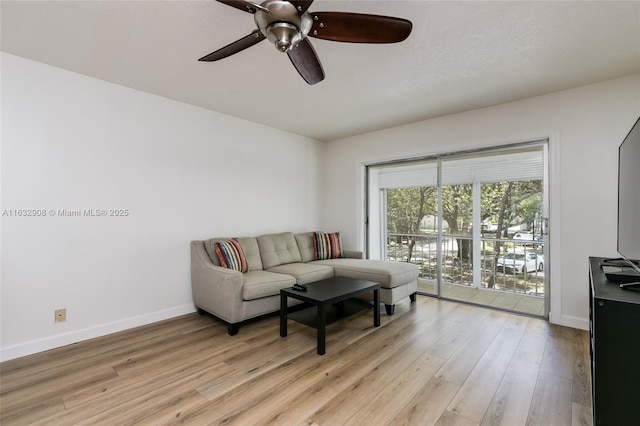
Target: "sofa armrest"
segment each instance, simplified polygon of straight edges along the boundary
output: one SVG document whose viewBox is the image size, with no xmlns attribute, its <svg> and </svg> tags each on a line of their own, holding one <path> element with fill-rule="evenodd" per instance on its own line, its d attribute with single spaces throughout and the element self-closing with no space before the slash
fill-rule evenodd
<svg viewBox="0 0 640 426">
<path fill-rule="evenodd" d="M 236 271 L 218 266 L 212 263 L 205 249 L 202 241 L 191 241 L 191 280 L 194 305 L 230 323 L 236 323 L 242 321 L 243 317 L 242 305 L 243 297 L 242 298 L 244 278 L 241 272 Z"/>
<path fill-rule="evenodd" d="M 343 250 L 343 253 L 345 258 L 362 259 L 364 258 L 363 252 L 362 251 L 354 250 Z"/>
</svg>

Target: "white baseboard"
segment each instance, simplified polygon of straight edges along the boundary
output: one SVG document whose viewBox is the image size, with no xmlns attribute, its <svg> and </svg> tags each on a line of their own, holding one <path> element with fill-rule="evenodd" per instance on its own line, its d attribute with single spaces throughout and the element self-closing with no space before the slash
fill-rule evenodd
<svg viewBox="0 0 640 426">
<path fill-rule="evenodd" d="M 568 315 L 561 315 L 561 322 L 557 325 L 560 325 L 578 329 L 585 330 L 589 330 L 589 320 L 585 318 L 572 316 Z"/>
<path fill-rule="evenodd" d="M 88 328 L 31 341 L 0 349 L 0 361 L 5 361 L 68 345 L 90 339 L 137 327 L 161 321 L 194 312 L 195 308 L 193 304 L 187 304 L 143 315 L 99 325 Z"/>
</svg>

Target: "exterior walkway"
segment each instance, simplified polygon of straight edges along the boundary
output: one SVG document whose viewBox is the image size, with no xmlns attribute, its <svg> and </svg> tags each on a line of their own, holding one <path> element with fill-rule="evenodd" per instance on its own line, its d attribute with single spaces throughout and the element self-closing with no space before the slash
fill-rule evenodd
<svg viewBox="0 0 640 426">
<path fill-rule="evenodd" d="M 443 288 L 442 296 L 454 300 L 464 301 L 496 308 L 523 313 L 529 315 L 544 316 L 544 296 L 533 296 L 505 291 L 471 287 L 465 285 L 444 283 Z M 436 288 L 436 282 L 418 279 L 418 292 L 432 295 L 437 293 Z"/>
</svg>

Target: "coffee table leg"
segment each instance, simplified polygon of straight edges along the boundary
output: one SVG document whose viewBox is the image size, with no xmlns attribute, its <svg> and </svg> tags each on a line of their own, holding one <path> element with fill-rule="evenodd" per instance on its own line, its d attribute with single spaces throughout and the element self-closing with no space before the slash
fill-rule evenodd
<svg viewBox="0 0 640 426">
<path fill-rule="evenodd" d="M 325 355 L 326 333 L 326 307 L 324 303 L 320 303 L 317 308 L 317 355 Z"/>
<path fill-rule="evenodd" d="M 374 326 L 379 328 L 380 324 L 380 306 L 379 289 L 375 289 L 377 290 L 374 290 Z"/>
<path fill-rule="evenodd" d="M 281 292 L 280 320 L 280 336 L 282 337 L 286 337 L 287 335 L 287 296 Z"/>
</svg>

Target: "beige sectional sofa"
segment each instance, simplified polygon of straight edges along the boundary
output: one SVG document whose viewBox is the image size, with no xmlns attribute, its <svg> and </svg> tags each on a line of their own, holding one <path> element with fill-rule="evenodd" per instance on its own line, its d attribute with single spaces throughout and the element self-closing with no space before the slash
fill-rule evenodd
<svg viewBox="0 0 640 426">
<path fill-rule="evenodd" d="M 194 303 L 199 313 L 203 314 L 207 312 L 225 321 L 230 335 L 236 335 L 240 322 L 280 310 L 280 289 L 290 287 L 296 283 L 305 284 L 337 276 L 342 276 L 379 282 L 381 286 L 380 301 L 385 304 L 387 315 L 393 315 L 395 304 L 408 296 L 414 302 L 417 289 L 418 269 L 414 264 L 362 259 L 362 251 L 342 250 L 343 257 L 315 261 L 314 232 L 298 233 L 285 232 L 254 237 L 236 238 L 246 258 L 248 272 L 241 272 L 222 267 L 215 251 L 215 243 L 228 238 L 219 238 L 191 242 L 191 278 Z"/>
</svg>

